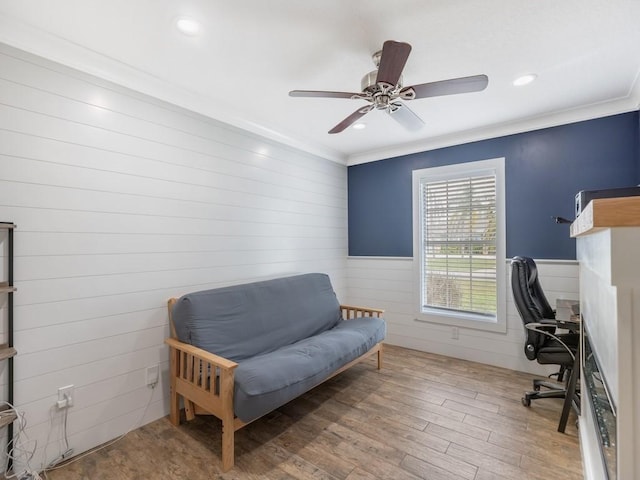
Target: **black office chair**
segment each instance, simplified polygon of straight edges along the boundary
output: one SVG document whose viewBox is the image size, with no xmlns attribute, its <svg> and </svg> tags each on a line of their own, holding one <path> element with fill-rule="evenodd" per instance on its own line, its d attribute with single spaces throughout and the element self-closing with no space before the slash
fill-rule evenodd
<svg viewBox="0 0 640 480">
<path fill-rule="evenodd" d="M 560 369 L 557 373 L 550 376 L 557 376 L 558 382 L 554 382 L 537 379 L 533 381 L 533 391 L 526 392 L 522 398 L 523 405 L 530 406 L 532 400 L 540 398 L 564 398 L 566 394 L 566 385 L 562 384 L 563 378 L 570 378 L 570 372 L 573 366 L 579 340 L 579 335 L 575 333 L 567 333 L 563 334 L 555 333 L 559 323 L 555 320 L 555 312 L 549 304 L 543 292 L 538 279 L 537 267 L 533 259 L 527 257 L 517 256 L 512 259 L 511 268 L 511 281 L 514 300 L 518 311 L 525 326 L 526 340 L 524 349 L 526 357 L 530 360 L 536 360 L 541 364 L 551 364 L 558 365 Z M 549 389 L 541 391 L 541 386 Z"/>
</svg>

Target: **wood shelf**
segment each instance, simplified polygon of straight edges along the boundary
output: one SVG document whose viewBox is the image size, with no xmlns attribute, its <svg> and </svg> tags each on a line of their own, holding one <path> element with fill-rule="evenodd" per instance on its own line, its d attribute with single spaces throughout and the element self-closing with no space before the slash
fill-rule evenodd
<svg viewBox="0 0 640 480">
<path fill-rule="evenodd" d="M 0 222 L 0 230 L 6 230 L 15 229 L 16 227 L 16 225 L 12 223 L 8 222 Z"/>
<path fill-rule="evenodd" d="M 17 419 L 17 415 L 6 405 L 3 405 L 0 409 L 0 429 L 10 424 Z"/>
<path fill-rule="evenodd" d="M 640 226 L 640 196 L 633 197 L 605 198 L 592 200 L 585 208 L 571 225 L 570 230 L 571 237 L 577 237 L 585 234 L 592 233 L 605 228 L 618 227 L 636 227 Z"/>
<path fill-rule="evenodd" d="M 9 285 L 8 282 L 0 282 L 0 293 L 11 293 L 16 291 L 17 289 L 16 287 L 12 286 Z"/>
<path fill-rule="evenodd" d="M 17 353 L 16 349 L 14 347 L 10 347 L 9 348 L 7 344 L 4 344 L 0 345 L 0 361 L 10 358 L 14 357 Z"/>
</svg>

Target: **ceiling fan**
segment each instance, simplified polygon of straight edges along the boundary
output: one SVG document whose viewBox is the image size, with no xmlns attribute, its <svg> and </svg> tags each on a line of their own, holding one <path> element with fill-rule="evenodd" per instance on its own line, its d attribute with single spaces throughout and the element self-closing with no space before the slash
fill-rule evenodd
<svg viewBox="0 0 640 480">
<path fill-rule="evenodd" d="M 406 105 L 398 100 L 410 100 L 447 95 L 480 91 L 485 89 L 488 83 L 488 77 L 484 75 L 478 75 L 445 80 L 403 87 L 401 75 L 412 47 L 407 43 L 389 40 L 384 42 L 382 50 L 374 53 L 372 57 L 377 69 L 364 76 L 361 82 L 362 93 L 324 91 L 294 90 L 289 92 L 290 97 L 311 97 L 361 99 L 370 103 L 360 108 L 332 128 L 328 133 L 333 134 L 341 132 L 374 109 L 384 110 L 408 130 L 419 130 L 425 123 Z"/>
</svg>

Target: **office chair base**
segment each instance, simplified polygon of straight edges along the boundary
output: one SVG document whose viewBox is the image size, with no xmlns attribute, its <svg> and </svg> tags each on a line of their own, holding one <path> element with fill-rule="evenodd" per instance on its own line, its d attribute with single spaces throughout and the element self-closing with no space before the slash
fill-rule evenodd
<svg viewBox="0 0 640 480">
<path fill-rule="evenodd" d="M 531 406 L 531 401 L 540 398 L 565 398 L 566 394 L 566 389 L 564 384 L 536 379 L 533 383 L 534 390 L 525 393 L 521 400 L 522 404 L 527 407 Z M 548 390 L 541 391 L 541 387 L 547 388 Z"/>
</svg>

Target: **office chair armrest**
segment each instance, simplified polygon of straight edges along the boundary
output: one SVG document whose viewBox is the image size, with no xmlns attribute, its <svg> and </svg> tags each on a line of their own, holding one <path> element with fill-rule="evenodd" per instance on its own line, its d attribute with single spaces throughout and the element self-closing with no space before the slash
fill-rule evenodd
<svg viewBox="0 0 640 480">
<path fill-rule="evenodd" d="M 580 320 L 570 320 L 548 319 L 541 319 L 539 323 L 545 326 L 554 326 L 558 328 L 574 331 L 579 330 L 580 324 Z"/>
<path fill-rule="evenodd" d="M 531 322 L 525 325 L 526 329 L 532 330 L 549 337 L 555 340 L 561 344 L 565 348 L 575 362 L 575 357 L 574 353 L 570 347 L 557 336 L 543 329 L 543 327 L 556 326 L 560 323 L 564 323 L 562 321 L 547 319 L 543 319 L 539 322 Z"/>
<path fill-rule="evenodd" d="M 557 325 L 558 321 L 559 320 L 553 319 L 542 319 L 538 322 L 542 324 L 554 326 Z"/>
</svg>

